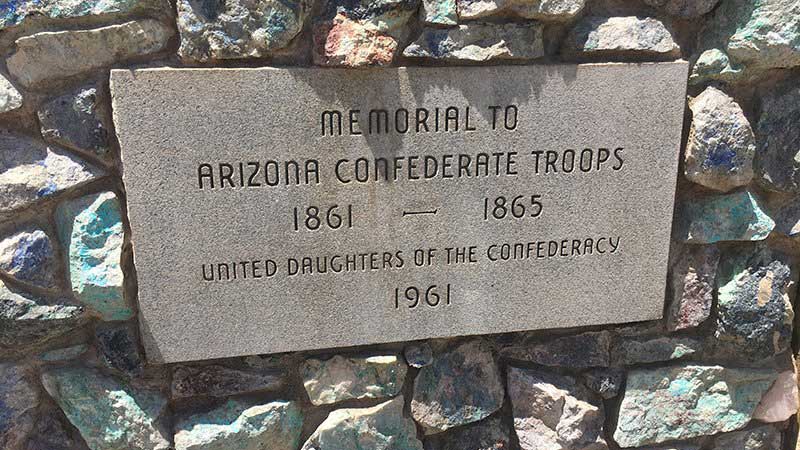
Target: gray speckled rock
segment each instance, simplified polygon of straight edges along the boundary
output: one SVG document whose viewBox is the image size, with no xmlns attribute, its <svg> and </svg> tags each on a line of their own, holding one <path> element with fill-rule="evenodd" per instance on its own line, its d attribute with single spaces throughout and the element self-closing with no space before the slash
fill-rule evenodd
<svg viewBox="0 0 800 450">
<path fill-rule="evenodd" d="M 32 433 L 37 416 L 36 411 L 40 402 L 39 389 L 29 380 L 29 376 L 23 367 L 9 364 L 0 364 L 0 448 L 7 449 L 18 449 Z"/>
<path fill-rule="evenodd" d="M 697 327 L 710 316 L 713 300 L 713 295 L 720 256 L 720 252 L 715 246 L 707 245 L 687 245 L 680 248 L 675 261 L 670 270 L 672 297 L 667 314 L 667 330 L 676 331 Z"/>
<path fill-rule="evenodd" d="M 503 356 L 517 360 L 533 362 L 540 365 L 576 368 L 603 367 L 609 366 L 610 360 L 611 334 L 605 330 L 598 332 L 589 332 L 558 338 L 542 343 L 528 343 L 524 342 L 509 347 L 502 350 Z"/>
<path fill-rule="evenodd" d="M 403 416 L 404 397 L 400 396 L 394 399 L 370 408 L 337 409 L 331 412 L 325 420 L 314 432 L 304 444 L 301 450 L 353 450 L 370 449 L 393 450 L 423 450 L 422 443 L 416 438 L 416 428 L 413 421 Z"/>
<path fill-rule="evenodd" d="M 20 351 L 29 346 L 42 344 L 53 338 L 63 335 L 83 325 L 88 319 L 82 307 L 63 303 L 48 304 L 45 300 L 13 292 L 0 280 L 0 349 L 8 349 Z"/>
<path fill-rule="evenodd" d="M 750 191 L 742 191 L 724 195 L 687 199 L 683 205 L 681 231 L 681 236 L 685 242 L 693 244 L 702 244 L 726 241 L 763 241 L 775 227 L 775 223 L 762 208 L 758 199 Z"/>
<path fill-rule="evenodd" d="M 169 8 L 168 2 L 161 0 L 6 0 L 0 7 L 0 30 L 22 24 L 32 19 L 74 19 L 86 17 L 98 17 L 123 14 L 129 14 L 149 11 L 166 13 Z"/>
<path fill-rule="evenodd" d="M 83 73 L 124 62 L 136 57 L 152 54 L 163 50 L 174 33 L 172 28 L 159 21 L 149 19 L 93 29 L 74 31 L 44 32 L 16 39 L 16 51 L 6 60 L 9 72 L 22 86 L 36 88 L 45 83 L 76 76 Z"/>
<path fill-rule="evenodd" d="M 771 357 L 789 349 L 792 335 L 792 323 L 794 316 L 790 296 L 795 288 L 796 273 L 792 273 L 790 263 L 787 257 L 766 248 L 752 249 L 744 248 L 725 255 L 720 266 L 718 296 L 718 313 L 716 338 L 729 349 L 728 353 L 739 357 L 759 360 Z"/>
<path fill-rule="evenodd" d="M 685 174 L 689 180 L 715 190 L 726 191 L 749 184 L 753 177 L 753 159 L 756 148 L 755 136 L 748 120 L 739 106 L 733 99 L 715 87 L 709 87 L 688 103 L 693 115 L 685 157 Z"/>
<path fill-rule="evenodd" d="M 718 366 L 674 366 L 651 369 L 640 369 L 629 372 L 614 438 L 621 447 L 634 447 L 661 443 L 673 440 L 681 440 L 741 429 L 748 424 L 755 409 L 764 394 L 772 384 L 778 374 L 770 370 L 729 369 Z"/>
<path fill-rule="evenodd" d="M 776 231 L 777 231 L 789 237 L 794 238 L 800 237 L 800 203 L 791 199 L 779 209 L 776 219 Z"/>
<path fill-rule="evenodd" d="M 563 50 L 567 54 L 596 54 L 600 55 L 613 54 L 623 54 L 644 56 L 679 57 L 680 49 L 674 40 L 671 33 L 662 22 L 654 18 L 624 17 L 602 17 L 590 16 L 581 19 L 571 31 L 565 41 Z"/>
<path fill-rule="evenodd" d="M 55 98 L 44 104 L 37 113 L 41 127 L 42 135 L 47 141 L 100 156 L 106 155 L 110 151 L 109 134 L 109 126 L 98 104 L 98 85 L 89 85 Z"/>
<path fill-rule="evenodd" d="M 800 87 L 792 86 L 786 86 L 772 91 L 763 98 L 761 115 L 757 127 L 757 131 L 759 146 L 756 158 L 756 168 L 757 178 L 760 184 L 770 190 L 795 194 L 800 194 L 800 127 L 796 126 L 798 116 L 800 116 Z"/>
<path fill-rule="evenodd" d="M 0 74 L 0 114 L 12 111 L 18 109 L 22 106 L 23 98 L 19 91 L 12 85 L 10 81 Z"/>
<path fill-rule="evenodd" d="M 179 53 L 183 58 L 200 61 L 230 59 L 266 57 L 278 50 L 286 48 L 302 29 L 308 12 L 309 6 L 305 0 L 280 1 L 276 0 L 246 0 L 210 1 L 178 0 L 178 24 L 181 40 Z"/>
<path fill-rule="evenodd" d="M 171 395 L 173 399 L 201 396 L 216 397 L 224 397 L 252 392 L 277 389 L 283 385 L 284 380 L 282 372 L 276 369 L 270 370 L 246 371 L 234 369 L 218 365 L 209 365 L 207 366 L 177 366 L 173 372 L 171 388 Z"/>
<path fill-rule="evenodd" d="M 425 450 L 510 450 L 510 440 L 508 427 L 504 424 L 499 417 L 493 417 L 460 428 L 428 437 L 425 441 Z"/>
<path fill-rule="evenodd" d="M 95 330 L 98 356 L 108 367 L 116 370 L 130 377 L 138 377 L 143 371 L 143 358 L 140 353 L 137 336 L 132 323 L 99 324 Z"/>
<path fill-rule="evenodd" d="M 713 450 L 773 450 L 780 449 L 782 441 L 781 431 L 775 427 L 770 425 L 766 425 L 743 431 L 722 434 L 715 439 Z"/>
<path fill-rule="evenodd" d="M 498 410 L 503 405 L 504 393 L 502 379 L 491 349 L 485 341 L 475 340 L 459 345 L 446 353 L 436 356 L 433 363 L 421 369 L 414 383 L 414 393 L 411 405 L 411 415 L 424 429 L 426 434 L 433 434 L 458 426 L 482 420 Z"/>
<path fill-rule="evenodd" d="M 234 400 L 230 400 L 223 405 L 209 412 L 193 415 L 176 423 L 174 436 L 175 450 L 295 450 L 299 447 L 303 421 L 303 415 L 298 405 L 293 402 L 276 401 L 265 404 L 255 404 Z"/>
<path fill-rule="evenodd" d="M 346 358 L 339 354 L 327 360 L 310 359 L 305 362 L 303 369 L 304 386 L 312 403 L 316 405 L 331 404 L 350 399 L 379 398 L 391 397 L 397 395 L 402 388 L 408 367 L 400 360 L 399 355 L 388 355 Z"/>
<path fill-rule="evenodd" d="M 721 0 L 644 0 L 645 3 L 662 10 L 671 15 L 687 19 L 697 18 L 711 12 Z"/>
<path fill-rule="evenodd" d="M 0 130 L 0 222 L 9 219 L 15 210 L 28 206 L 38 200 L 61 192 L 67 189 L 78 186 L 104 175 L 104 171 L 60 149 L 46 146 L 39 142 L 24 136 L 10 133 Z"/>
<path fill-rule="evenodd" d="M 56 287 L 55 272 L 59 266 L 55 259 L 53 247 L 50 238 L 42 229 L 32 229 L 16 233 L 0 241 L 0 271 L 19 280 L 43 287 L 50 288 Z"/>
<path fill-rule="evenodd" d="M 625 373 L 622 369 L 606 368 L 600 368 L 587 371 L 583 375 L 583 379 L 584 383 L 589 389 L 605 399 L 610 399 L 617 396 L 624 380 Z"/>
<path fill-rule="evenodd" d="M 698 41 L 698 54 L 702 55 L 693 69 L 691 79 L 693 83 L 699 83 L 714 79 L 731 82 L 746 81 L 759 76 L 769 69 L 794 67 L 800 65 L 800 3 L 794 0 L 725 0 L 704 23 L 705 27 Z"/>
<path fill-rule="evenodd" d="M 111 191 L 82 197 L 62 203 L 56 208 L 56 221 L 60 238 L 65 248 L 69 264 L 69 275 L 72 291 L 76 298 L 93 309 L 106 321 L 116 321 L 127 320 L 133 316 L 133 311 L 126 301 L 124 293 L 124 275 L 120 265 L 124 234 L 120 206 L 115 194 Z"/>
<path fill-rule="evenodd" d="M 576 17 L 583 9 L 585 5 L 585 0 L 456 0 L 459 19 L 465 20 L 475 19 L 502 13 L 510 13 L 524 18 L 545 21 L 567 21 Z"/>
<path fill-rule="evenodd" d="M 44 372 L 42 378 L 45 389 L 61 408 L 92 450 L 117 450 L 126 449 L 149 450 L 166 450 L 170 448 L 169 435 L 162 427 L 161 418 L 167 407 L 167 400 L 157 391 L 133 387 L 110 377 L 104 375 L 94 369 L 63 367 Z"/>
<path fill-rule="evenodd" d="M 412 58 L 423 58 L 450 61 L 525 60 L 535 59 L 544 56 L 544 47 L 542 39 L 543 29 L 542 25 L 537 23 L 523 24 L 481 24 L 475 23 L 446 29 L 430 28 L 424 29 L 420 37 L 403 51 L 404 56 Z"/>
<path fill-rule="evenodd" d="M 615 364 L 627 366 L 633 365 L 676 360 L 698 353 L 702 350 L 702 341 L 688 337 L 659 337 L 650 339 L 625 339 L 616 344 L 613 351 Z"/>
<path fill-rule="evenodd" d="M 604 411 L 600 402 L 591 400 L 588 392 L 571 377 L 556 375 L 532 369 L 508 367 L 508 389 L 512 407 L 515 428 L 521 450 L 547 450 L 551 449 L 588 450 L 604 450 L 608 448 L 603 436 Z"/>
</svg>

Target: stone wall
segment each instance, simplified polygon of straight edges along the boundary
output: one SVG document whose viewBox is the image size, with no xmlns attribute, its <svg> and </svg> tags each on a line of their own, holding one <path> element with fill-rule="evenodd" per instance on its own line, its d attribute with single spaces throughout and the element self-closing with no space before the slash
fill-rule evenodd
<svg viewBox="0 0 800 450">
<path fill-rule="evenodd" d="M 792 347 L 800 231 L 800 0 L 343 0 L 140 0 L 5 0 L 0 3 L 0 447 L 9 450 L 147 449 L 390 450 L 564 450 L 639 449 L 771 450 L 796 448 L 798 398 Z M 672 259 L 664 320 L 625 326 L 523 333 L 158 366 L 146 364 L 137 330 L 136 287 L 118 145 L 114 136 L 108 80 L 109 68 L 159 66 L 311 66 L 364 68 L 372 66 L 671 60 L 680 58 L 692 61 L 683 154 L 673 235 Z"/>
</svg>

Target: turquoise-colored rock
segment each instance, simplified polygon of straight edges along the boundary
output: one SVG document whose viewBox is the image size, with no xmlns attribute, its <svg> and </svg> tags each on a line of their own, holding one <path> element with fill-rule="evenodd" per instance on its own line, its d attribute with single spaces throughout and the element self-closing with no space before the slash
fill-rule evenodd
<svg viewBox="0 0 800 450">
<path fill-rule="evenodd" d="M 431 364 L 421 368 L 414 383 L 414 392 L 411 404 L 411 415 L 424 428 L 425 434 L 435 434 L 457 426 L 479 421 L 487 417 L 502 407 L 505 395 L 504 385 L 491 347 L 484 340 L 473 340 L 455 347 L 444 353 L 436 356 Z"/>
<path fill-rule="evenodd" d="M 456 0 L 423 0 L 424 21 L 429 24 L 442 25 L 456 25 L 458 22 L 458 17 L 456 7 Z"/>
<path fill-rule="evenodd" d="M 718 356 L 729 356 L 736 359 L 763 360 L 789 350 L 792 338 L 792 326 L 794 314 L 790 298 L 794 293 L 797 274 L 792 272 L 790 259 L 786 256 L 764 247 L 755 250 L 746 248 L 737 250 L 723 257 L 718 280 L 719 284 L 717 299 L 718 310 L 715 336 L 718 341 Z"/>
<path fill-rule="evenodd" d="M 312 403 L 316 405 L 330 404 L 349 399 L 377 398 L 392 397 L 399 393 L 404 383 L 407 370 L 406 364 L 400 359 L 399 355 L 379 355 L 375 356 L 346 358 L 339 354 L 327 360 L 310 359 L 305 362 L 303 370 L 304 386 Z"/>
<path fill-rule="evenodd" d="M 295 402 L 277 401 L 265 404 L 253 404 L 235 400 L 230 400 L 222 406 L 206 413 L 194 415 L 178 422 L 175 427 L 175 450 L 294 450 L 298 448 L 303 422 L 303 413 Z"/>
<path fill-rule="evenodd" d="M 83 303 L 95 310 L 103 320 L 110 321 L 125 320 L 133 316 L 133 311 L 125 302 L 123 291 L 123 273 L 120 267 L 121 252 L 123 243 L 123 227 L 119 202 L 113 192 L 104 193 L 86 196 L 60 205 L 56 214 L 59 232 L 68 257 L 69 277 L 74 295 Z"/>
<path fill-rule="evenodd" d="M 689 365 L 630 371 L 628 376 L 623 400 L 621 404 L 614 438 L 621 447 L 635 447 L 675 440 L 683 440 L 741 429 L 750 422 L 752 415 L 760 401 L 777 377 L 777 373 L 771 370 L 749 369 L 730 369 L 719 366 L 696 366 Z"/>
<path fill-rule="evenodd" d="M 775 223 L 762 208 L 757 198 L 750 192 L 744 191 L 731 194 L 691 199 L 684 204 L 683 211 L 682 238 L 688 243 L 698 244 L 703 243 L 713 243 L 723 241 L 757 241 L 764 240 L 775 227 Z"/>
<path fill-rule="evenodd" d="M 45 17 L 51 19 L 75 19 L 83 17 L 108 15 L 113 14 L 125 14 L 158 9 L 166 10 L 169 5 L 161 0 L 5 0 L 0 3 L 0 30 L 21 24 L 35 17 Z"/>
<path fill-rule="evenodd" d="M 170 448 L 168 435 L 161 425 L 161 417 L 167 406 L 167 399 L 158 391 L 133 387 L 90 368 L 63 367 L 42 373 L 42 381 L 46 390 L 63 411 L 71 423 L 76 427 L 91 450 L 166 450 Z"/>
<path fill-rule="evenodd" d="M 800 3 L 796 0 L 726 0 L 720 2 L 719 6 L 704 23 L 705 27 L 699 38 L 698 47 L 698 61 L 702 60 L 702 64 L 696 64 L 692 71 L 691 79 L 694 84 L 711 80 L 734 81 L 745 81 L 759 76 L 769 69 L 797 67 L 800 63 Z M 712 59 L 716 61 L 713 66 L 708 64 Z M 727 58 L 728 64 L 722 64 Z"/>
<path fill-rule="evenodd" d="M 332 412 L 303 445 L 302 450 L 422 450 L 423 446 L 416 436 L 416 428 L 412 420 L 403 416 L 404 401 L 402 395 L 394 399 L 370 408 L 339 409 Z"/>
</svg>

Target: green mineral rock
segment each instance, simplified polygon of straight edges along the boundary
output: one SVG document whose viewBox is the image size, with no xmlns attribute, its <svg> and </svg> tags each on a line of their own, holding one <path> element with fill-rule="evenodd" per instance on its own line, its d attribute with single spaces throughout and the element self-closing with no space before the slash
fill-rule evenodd
<svg viewBox="0 0 800 450">
<path fill-rule="evenodd" d="M 168 10 L 169 4 L 163 0 L 7 0 L 0 3 L 0 30 L 21 24 L 35 17 L 41 17 L 49 19 L 74 19 L 93 16 L 102 16 L 112 14 L 128 14 L 146 11 Z"/>
<path fill-rule="evenodd" d="M 299 445 L 303 422 L 303 415 L 298 405 L 292 402 L 278 401 L 265 404 L 255 404 L 234 400 L 230 400 L 222 406 L 208 412 L 191 416 L 178 422 L 175 427 L 175 450 L 254 450 L 258 449 L 281 450 L 296 450 Z"/>
<path fill-rule="evenodd" d="M 416 428 L 412 420 L 403 416 L 404 401 L 402 395 L 394 399 L 370 408 L 363 408 L 341 409 L 333 411 L 309 438 L 301 450 L 364 450 L 369 449 L 392 450 L 423 450 L 422 444 L 417 438 Z"/>
<path fill-rule="evenodd" d="M 103 374 L 93 369 L 65 367 L 42 373 L 42 381 L 46 390 L 61 408 L 69 420 L 78 430 L 91 450 L 119 450 L 126 449 L 149 450 L 166 450 L 170 448 L 169 436 L 160 425 L 160 418 L 167 406 L 167 400 L 161 393 L 147 389 L 135 388 Z"/>
<path fill-rule="evenodd" d="M 70 279 L 73 293 L 79 300 L 99 313 L 103 320 L 112 321 L 125 320 L 133 316 L 131 308 L 126 304 L 123 293 L 123 273 L 120 267 L 121 252 L 123 243 L 123 229 L 120 206 L 115 194 L 110 191 L 79 198 L 65 203 L 58 207 L 56 214 L 59 233 L 67 251 Z"/>
<path fill-rule="evenodd" d="M 339 355 L 327 360 L 310 359 L 305 362 L 303 371 L 304 385 L 311 401 L 315 405 L 330 404 L 349 399 L 378 398 L 391 397 L 397 395 L 402 388 L 407 370 L 407 366 L 398 355 L 392 355 L 348 358 Z"/>
<path fill-rule="evenodd" d="M 762 208 L 757 198 L 750 192 L 743 191 L 731 194 L 693 199 L 684 204 L 682 236 L 685 242 L 695 244 L 725 241 L 757 241 L 764 240 L 775 227 L 775 221 L 768 216 Z"/>
<path fill-rule="evenodd" d="M 629 373 L 614 438 L 621 447 L 636 447 L 676 440 L 681 440 L 741 429 L 748 424 L 757 406 L 776 378 L 777 373 L 771 370 L 749 369 L 730 369 L 719 366 L 698 366 L 689 365 L 635 370 Z"/>
</svg>

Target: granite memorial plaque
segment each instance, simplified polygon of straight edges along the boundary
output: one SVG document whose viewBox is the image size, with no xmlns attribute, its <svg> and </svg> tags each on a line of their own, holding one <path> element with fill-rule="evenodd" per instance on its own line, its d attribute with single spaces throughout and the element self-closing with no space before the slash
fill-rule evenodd
<svg viewBox="0 0 800 450">
<path fill-rule="evenodd" d="M 137 276 L 142 332 L 149 360 L 169 362 L 467 335 L 650 320 L 662 315 L 678 159 L 684 113 L 687 63 L 668 63 L 376 69 L 355 71 L 310 69 L 152 69 L 111 71 L 115 126 L 119 136 Z"/>
</svg>

